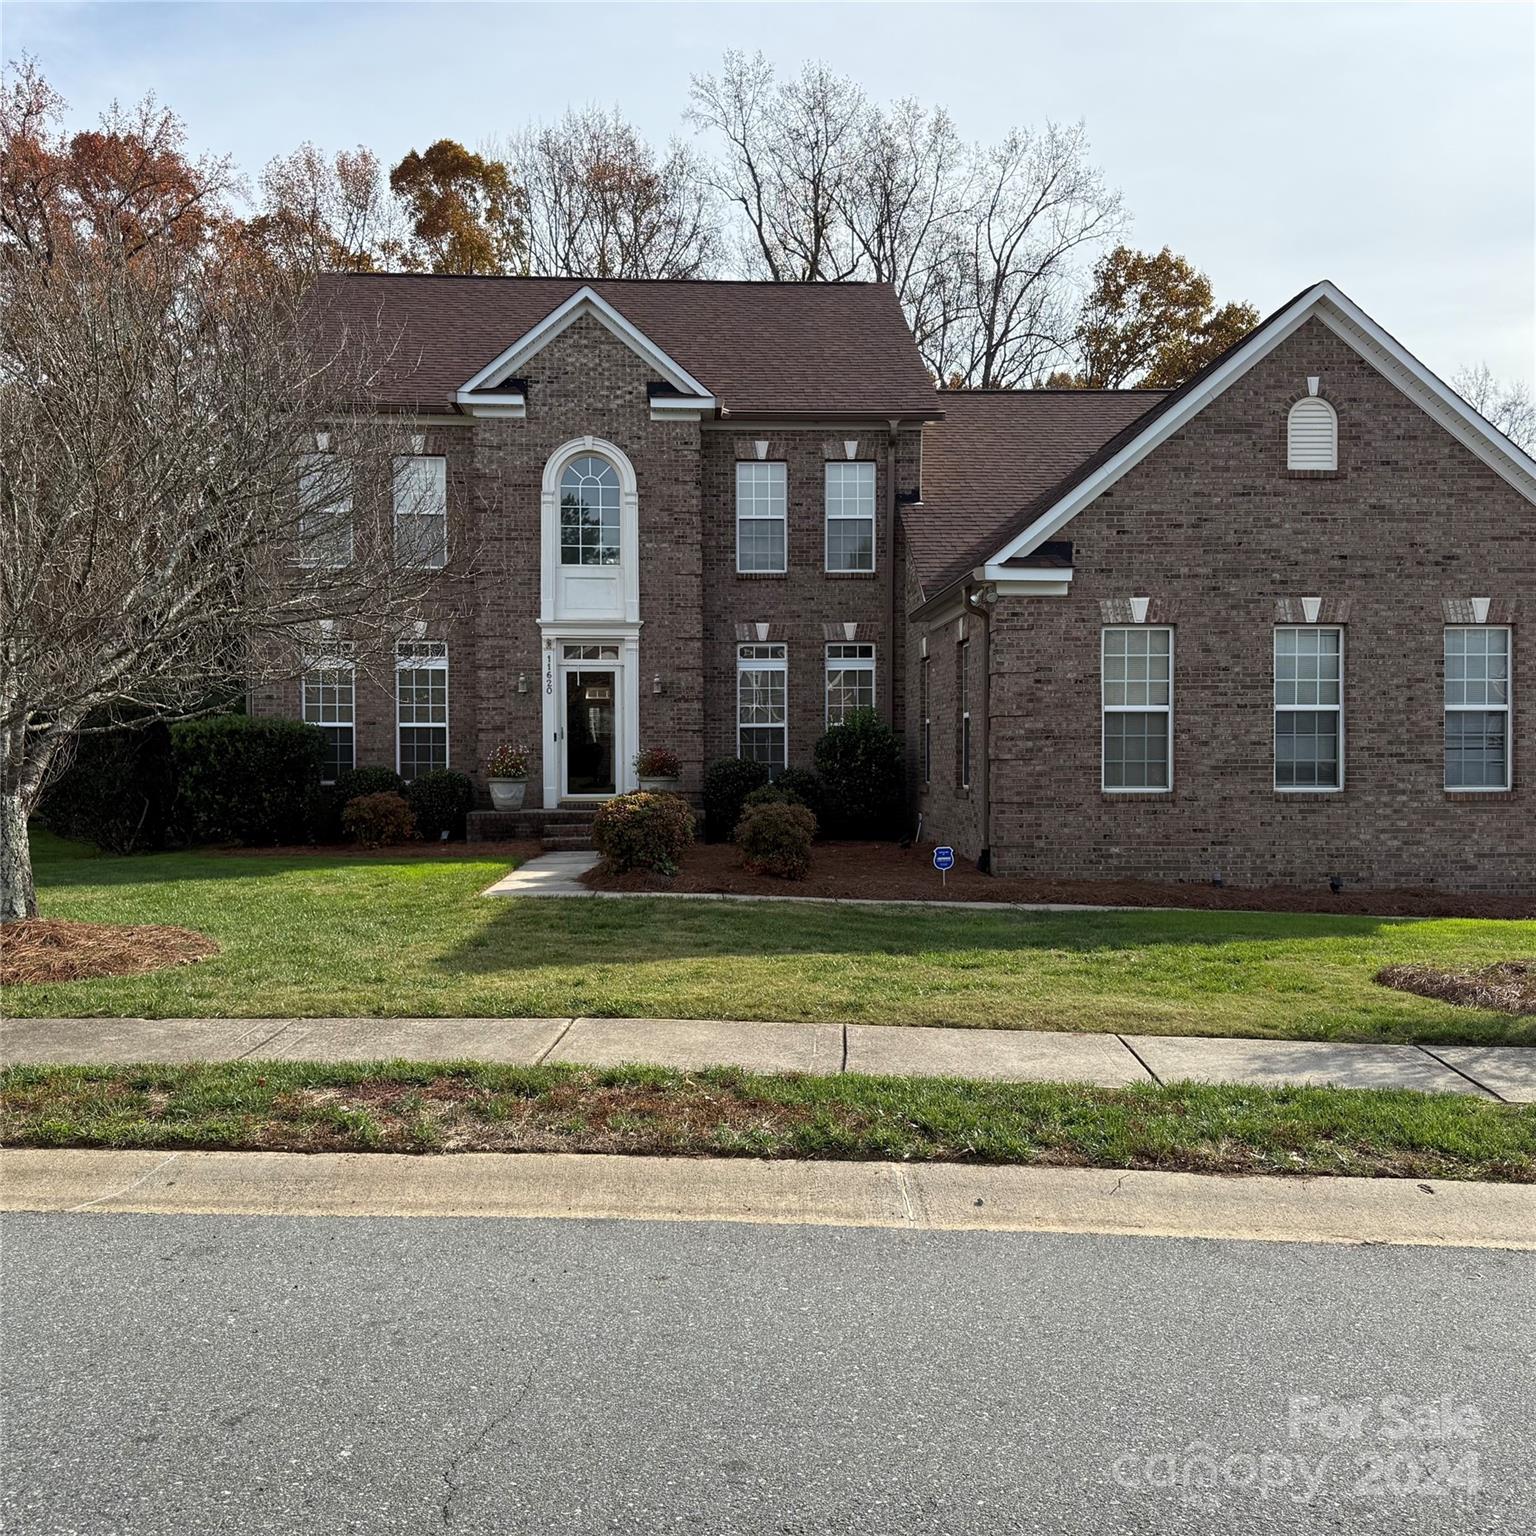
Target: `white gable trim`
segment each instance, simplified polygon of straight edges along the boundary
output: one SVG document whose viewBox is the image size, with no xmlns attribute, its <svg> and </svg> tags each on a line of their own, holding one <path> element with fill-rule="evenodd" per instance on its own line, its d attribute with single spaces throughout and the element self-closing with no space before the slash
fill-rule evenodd
<svg viewBox="0 0 1536 1536">
<path fill-rule="evenodd" d="M 1158 418 L 1087 479 L 1045 510 L 1034 522 L 989 558 L 989 567 L 1026 554 L 1051 537 L 1234 382 L 1298 330 L 1307 320 L 1316 317 L 1522 495 L 1536 504 L 1536 461 L 1512 444 L 1329 281 L 1310 288 L 1249 343 L 1240 347 L 1181 401 Z"/>
<path fill-rule="evenodd" d="M 507 414 L 522 414 L 523 396 L 510 392 L 496 392 L 495 387 L 516 374 L 524 364 L 581 317 L 591 315 L 646 362 L 668 383 L 680 392 L 678 397 L 663 397 L 657 402 L 665 412 L 713 410 L 716 403 L 711 392 L 588 285 L 581 287 L 458 389 L 455 401 L 470 410 L 481 405 L 519 408 Z"/>
</svg>

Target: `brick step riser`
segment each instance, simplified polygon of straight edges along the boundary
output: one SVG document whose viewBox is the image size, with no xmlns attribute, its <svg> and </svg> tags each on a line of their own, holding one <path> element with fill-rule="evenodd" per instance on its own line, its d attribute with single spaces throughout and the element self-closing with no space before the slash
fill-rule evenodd
<svg viewBox="0 0 1536 1536">
<path fill-rule="evenodd" d="M 592 845 L 590 837 L 581 837 L 545 836 L 540 843 L 545 852 L 573 851 L 591 851 Z"/>
</svg>

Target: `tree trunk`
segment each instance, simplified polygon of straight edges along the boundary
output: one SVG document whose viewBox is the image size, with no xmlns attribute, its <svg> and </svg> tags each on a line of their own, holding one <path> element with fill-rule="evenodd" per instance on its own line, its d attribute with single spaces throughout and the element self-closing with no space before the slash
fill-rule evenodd
<svg viewBox="0 0 1536 1536">
<path fill-rule="evenodd" d="M 37 908 L 27 823 L 27 811 L 23 796 L 8 785 L 0 794 L 0 923 L 36 917 Z"/>
</svg>

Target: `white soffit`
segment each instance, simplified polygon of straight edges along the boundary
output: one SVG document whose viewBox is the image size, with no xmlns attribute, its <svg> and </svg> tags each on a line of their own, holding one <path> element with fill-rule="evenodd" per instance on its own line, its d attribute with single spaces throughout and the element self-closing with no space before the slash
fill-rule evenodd
<svg viewBox="0 0 1536 1536">
<path fill-rule="evenodd" d="M 988 559 L 991 566 L 1026 554 L 1051 537 L 1234 382 L 1314 317 L 1349 344 L 1359 355 L 1528 500 L 1536 504 L 1536 461 L 1509 441 L 1329 281 L 1311 287 L 1274 320 L 1105 463 Z"/>
<path fill-rule="evenodd" d="M 494 387 L 517 375 L 520 368 L 568 327 L 587 314 L 595 318 L 653 368 L 685 398 L 669 400 L 661 396 L 660 404 L 689 410 L 714 409 L 715 401 L 712 393 L 588 285 L 584 285 L 460 387 L 455 396 L 459 404 L 472 406 L 483 402 L 512 401 L 512 394 L 496 396 Z"/>
</svg>

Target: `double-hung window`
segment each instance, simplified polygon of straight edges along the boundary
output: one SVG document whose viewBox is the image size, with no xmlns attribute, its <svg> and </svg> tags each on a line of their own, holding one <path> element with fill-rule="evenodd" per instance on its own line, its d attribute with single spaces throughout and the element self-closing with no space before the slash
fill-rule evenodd
<svg viewBox="0 0 1536 1536">
<path fill-rule="evenodd" d="M 738 716 L 738 753 L 740 757 L 763 763 L 774 776 L 787 765 L 787 656 L 784 644 L 762 643 L 739 645 L 737 667 Z"/>
<path fill-rule="evenodd" d="M 321 783 L 332 783 L 355 766 L 355 671 L 348 648 L 341 647 L 335 653 L 311 658 L 302 679 L 302 719 L 321 730 L 326 743 L 321 773 Z"/>
<path fill-rule="evenodd" d="M 875 647 L 871 644 L 829 643 L 826 648 L 825 695 L 825 722 L 828 727 L 841 723 L 851 711 L 862 708 L 873 709 L 875 704 Z"/>
<path fill-rule="evenodd" d="M 931 723 L 930 660 L 925 654 L 920 661 L 919 677 L 920 752 L 922 781 L 925 785 L 931 783 L 932 754 L 931 747 Z"/>
<path fill-rule="evenodd" d="M 354 554 L 353 491 L 351 465 L 336 454 L 317 453 L 305 456 L 300 466 L 298 534 L 300 562 L 308 567 L 338 569 L 351 564 Z"/>
<path fill-rule="evenodd" d="M 1343 786 L 1343 629 L 1329 626 L 1280 626 L 1274 631 L 1274 783 L 1277 790 L 1337 790 Z"/>
<path fill-rule="evenodd" d="M 957 691 L 959 718 L 958 742 L 959 750 L 959 776 L 961 788 L 967 788 L 971 785 L 972 769 L 972 727 L 970 703 L 970 646 L 968 640 L 958 646 L 958 686 Z"/>
<path fill-rule="evenodd" d="M 1106 627 L 1102 633 L 1102 788 L 1107 792 L 1171 790 L 1172 777 L 1172 693 L 1173 631 L 1167 626 Z"/>
<path fill-rule="evenodd" d="M 425 640 L 398 643 L 396 660 L 397 720 L 397 772 L 408 781 L 448 766 L 448 659 L 446 642 Z"/>
<path fill-rule="evenodd" d="M 825 567 L 828 572 L 873 572 L 875 567 L 875 465 L 872 461 L 826 462 L 825 469 Z"/>
<path fill-rule="evenodd" d="M 407 565 L 432 569 L 442 568 L 447 562 L 447 502 L 446 459 L 440 456 L 400 456 L 394 460 L 394 534 L 396 559 Z"/>
<path fill-rule="evenodd" d="M 1511 629 L 1497 626 L 1449 626 L 1444 633 L 1445 686 L 1444 723 L 1445 788 L 1457 790 L 1508 790 L 1511 786 Z"/>
<path fill-rule="evenodd" d="M 784 573 L 787 568 L 787 491 L 786 466 L 783 462 L 745 461 L 736 465 L 737 571 L 744 573 Z"/>
</svg>

